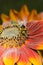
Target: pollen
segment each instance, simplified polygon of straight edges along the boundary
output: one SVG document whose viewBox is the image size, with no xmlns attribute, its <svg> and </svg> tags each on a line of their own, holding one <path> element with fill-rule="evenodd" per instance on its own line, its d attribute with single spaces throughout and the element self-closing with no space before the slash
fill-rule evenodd
<svg viewBox="0 0 43 65">
<path fill-rule="evenodd" d="M 25 44 L 25 41 L 28 37 L 28 33 L 24 25 L 20 26 L 18 23 L 12 22 L 11 21 L 11 25 L 7 27 L 8 26 L 4 27 L 3 28 L 3 29 L 0 35 L 0 42 L 1 44 L 0 45 L 5 47 L 9 47 L 7 48 L 11 47 L 15 47 L 22 46 L 22 44 Z"/>
</svg>

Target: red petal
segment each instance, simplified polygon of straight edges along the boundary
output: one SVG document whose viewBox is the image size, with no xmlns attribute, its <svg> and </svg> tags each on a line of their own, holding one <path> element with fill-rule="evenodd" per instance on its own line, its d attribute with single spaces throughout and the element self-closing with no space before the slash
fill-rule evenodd
<svg viewBox="0 0 43 65">
<path fill-rule="evenodd" d="M 23 48 L 21 46 L 20 51 L 20 58 L 17 64 L 20 65 L 31 65 L 31 64 L 28 60 L 28 58 Z"/>
<path fill-rule="evenodd" d="M 29 45 L 28 43 L 29 47 L 30 47 L 34 49 L 39 49 L 43 49 L 43 25 L 43 21 L 38 21 L 40 22 L 35 21 L 37 22 L 28 22 L 27 27 L 27 29 L 29 33 L 29 39 L 31 40 L 30 43 Z M 42 47 L 42 48 L 41 48 L 41 47 Z"/>
<path fill-rule="evenodd" d="M 0 59 L 0 65 L 4 65 L 4 61 L 3 63 L 2 59 Z"/>
<path fill-rule="evenodd" d="M 0 58 L 6 49 L 4 47 L 0 46 Z"/>
<path fill-rule="evenodd" d="M 2 59 L 2 56 L 6 49 L 7 48 L 5 48 L 1 46 L 0 47 L 0 65 L 4 65 L 4 63 Z"/>
<path fill-rule="evenodd" d="M 16 63 L 19 59 L 19 54 L 20 56 L 18 49 L 16 48 L 9 48 L 11 49 L 7 49 L 3 55 L 3 60 L 5 65 L 14 65 L 14 63 Z"/>
<path fill-rule="evenodd" d="M 41 59 L 39 55 L 34 51 L 30 49 L 25 46 L 23 49 L 25 53 L 28 58 L 28 59 L 32 64 L 37 65 L 42 65 Z"/>
</svg>

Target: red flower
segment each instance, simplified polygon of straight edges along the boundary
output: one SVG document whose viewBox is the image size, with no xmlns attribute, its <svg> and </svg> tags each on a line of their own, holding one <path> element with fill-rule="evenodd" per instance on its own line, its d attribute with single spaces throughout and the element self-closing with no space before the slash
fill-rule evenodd
<svg viewBox="0 0 43 65">
<path fill-rule="evenodd" d="M 0 65 L 33 65 L 31 64 L 38 65 L 42 65 L 41 58 L 37 52 L 34 50 L 43 50 L 43 20 L 41 20 L 41 19 L 35 10 L 33 10 L 30 14 L 28 11 L 26 6 L 25 5 L 19 13 L 17 11 L 13 10 L 14 11 L 10 10 L 10 17 L 7 16 L 3 14 L 1 14 L 1 16 L 3 23 L 4 24 L 0 25 Z"/>
</svg>

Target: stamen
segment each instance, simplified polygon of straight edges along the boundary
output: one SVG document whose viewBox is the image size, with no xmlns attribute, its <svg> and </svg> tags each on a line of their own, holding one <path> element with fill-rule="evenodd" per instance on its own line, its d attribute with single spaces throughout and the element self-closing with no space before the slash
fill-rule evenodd
<svg viewBox="0 0 43 65">
<path fill-rule="evenodd" d="M 25 43 L 25 41 L 28 37 L 28 33 L 24 25 L 20 26 L 19 26 L 17 22 L 17 26 L 15 22 L 15 25 L 14 23 L 11 24 L 14 24 L 14 25 L 6 27 L 4 28 L 0 36 L 0 38 L 3 38 L 3 41 L 2 46 L 6 44 L 8 47 L 15 47 L 22 46 L 23 43 Z"/>
</svg>

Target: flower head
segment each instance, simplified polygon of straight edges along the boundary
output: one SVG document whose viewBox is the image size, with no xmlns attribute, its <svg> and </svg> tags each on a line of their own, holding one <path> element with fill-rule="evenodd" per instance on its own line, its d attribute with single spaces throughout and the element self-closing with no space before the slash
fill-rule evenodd
<svg viewBox="0 0 43 65">
<path fill-rule="evenodd" d="M 35 10 L 34 10 L 31 12 L 30 13 L 25 5 L 24 5 L 21 10 L 22 11 L 18 12 L 14 10 L 10 10 L 9 16 L 4 15 L 6 14 L 1 14 L 1 18 L 3 22 L 2 26 L 1 24 L 0 27 L 0 65 L 33 65 L 31 64 L 36 65 L 42 65 L 41 59 L 38 53 L 37 54 L 35 50 L 43 50 L 43 19 L 41 19 L 40 15 L 36 13 L 38 12 Z"/>
</svg>

